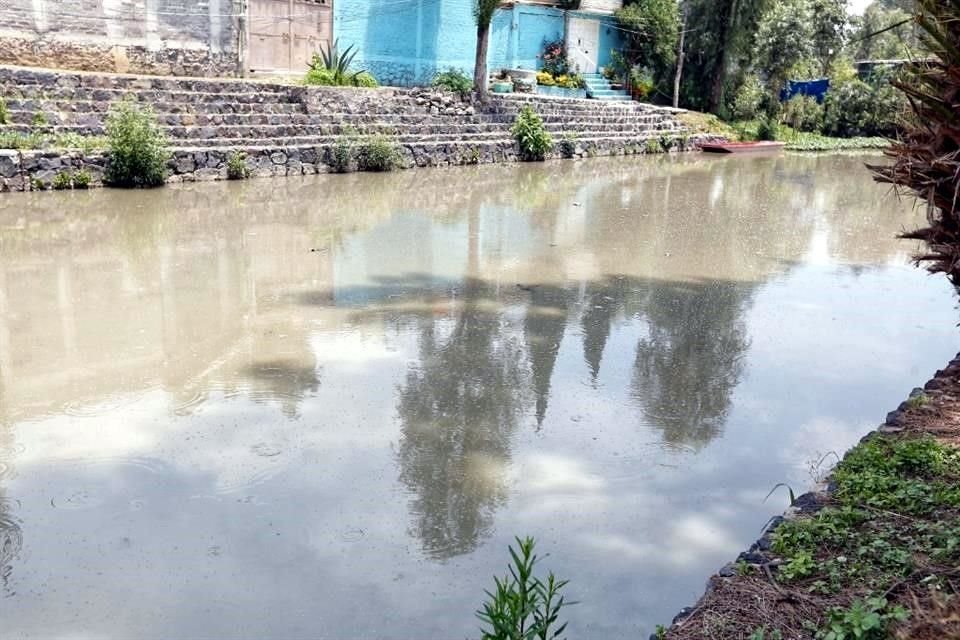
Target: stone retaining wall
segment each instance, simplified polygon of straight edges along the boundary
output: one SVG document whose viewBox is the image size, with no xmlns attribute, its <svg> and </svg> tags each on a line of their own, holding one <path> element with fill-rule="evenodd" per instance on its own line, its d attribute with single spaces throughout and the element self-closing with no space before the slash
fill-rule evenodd
<svg viewBox="0 0 960 640">
<path fill-rule="evenodd" d="M 19 192 L 51 189 L 58 175 L 62 173 L 72 176 L 81 171 L 88 173 L 91 188 L 103 187 L 103 176 L 109 160 L 105 154 L 85 154 L 79 151 L 20 151 L 0 150 L 0 192 Z M 398 169 L 499 163 L 520 161 L 519 151 L 515 144 L 495 143 L 470 144 L 424 143 L 397 146 L 400 158 Z M 334 149 L 329 146 L 308 147 L 260 147 L 243 150 L 251 178 L 308 175 L 336 172 L 330 161 Z M 232 147 L 190 150 L 175 150 L 168 164 L 168 183 L 221 180 L 227 179 L 227 163 L 232 154 L 241 151 Z M 606 145 L 576 144 L 571 159 L 644 154 L 648 151 L 644 145 L 612 142 Z M 685 139 L 677 138 L 671 152 L 695 150 L 712 138 L 697 136 Z M 355 152 L 362 148 L 363 138 L 355 142 Z M 561 159 L 560 151 L 555 151 L 550 158 Z M 350 170 L 359 169 L 355 161 Z"/>
</svg>

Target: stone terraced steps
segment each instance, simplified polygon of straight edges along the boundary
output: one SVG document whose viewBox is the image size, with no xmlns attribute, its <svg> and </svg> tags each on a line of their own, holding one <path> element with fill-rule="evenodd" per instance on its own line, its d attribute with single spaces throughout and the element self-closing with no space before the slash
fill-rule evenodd
<svg viewBox="0 0 960 640">
<path fill-rule="evenodd" d="M 151 106 L 175 153 L 170 165 L 175 178 L 198 179 L 225 177 L 225 156 L 239 149 L 247 151 L 248 164 L 256 175 L 280 175 L 326 171 L 325 154 L 345 135 L 382 135 L 398 145 L 405 167 L 511 161 L 519 157 L 510 129 L 521 107 L 533 106 L 556 141 L 570 137 L 575 143 L 575 156 L 641 153 L 647 140 L 670 138 L 680 147 L 688 145 L 687 133 L 676 118 L 677 111 L 629 101 L 574 99 L 525 94 L 494 95 L 485 104 L 474 104 L 455 95 L 428 89 L 360 89 L 298 86 L 264 82 L 133 76 L 39 70 L 0 66 L 0 94 L 9 110 L 9 124 L 0 126 L 0 131 L 103 135 L 107 113 L 113 103 L 126 97 Z M 0 174 L 0 190 L 14 188 L 3 182 L 17 179 Z M 36 171 L 48 171 L 43 162 L 38 162 Z M 54 157 L 48 150 L 39 155 Z M 85 162 L 71 156 L 70 162 Z"/>
</svg>

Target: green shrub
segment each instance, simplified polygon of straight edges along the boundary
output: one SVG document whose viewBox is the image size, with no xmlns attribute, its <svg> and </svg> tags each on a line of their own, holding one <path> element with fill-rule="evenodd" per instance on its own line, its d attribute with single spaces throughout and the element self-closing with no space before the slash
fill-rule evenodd
<svg viewBox="0 0 960 640">
<path fill-rule="evenodd" d="M 107 117 L 106 128 L 110 156 L 104 180 L 110 185 L 120 187 L 153 187 L 163 185 L 166 177 L 166 164 L 170 156 L 167 141 L 156 122 L 153 112 L 149 107 L 141 106 L 131 99 L 125 99 L 113 105 Z"/>
<path fill-rule="evenodd" d="M 473 80 L 460 69 L 452 67 L 445 71 L 439 72 L 434 76 L 432 83 L 434 87 L 442 88 L 463 95 L 468 94 L 473 88 Z"/>
<path fill-rule="evenodd" d="M 528 105 L 524 105 L 520 110 L 511 131 L 519 146 L 522 159 L 529 161 L 542 161 L 553 148 L 552 138 L 545 128 L 541 117 Z"/>
<path fill-rule="evenodd" d="M 376 136 L 363 145 L 358 154 L 358 163 L 361 168 L 367 171 L 391 171 L 396 168 L 400 161 L 400 155 L 396 145 L 383 136 Z"/>
<path fill-rule="evenodd" d="M 32 190 L 38 191 L 42 191 L 46 190 L 51 186 L 47 182 L 39 178 L 34 178 L 30 180 Z"/>
<path fill-rule="evenodd" d="M 779 133 L 779 125 L 777 119 L 774 117 L 769 116 L 760 120 L 757 130 L 757 139 L 763 141 L 773 141 L 778 139 Z"/>
<path fill-rule="evenodd" d="M 38 110 L 34 114 L 31 122 L 33 127 L 40 127 L 40 128 L 48 126 L 48 119 L 43 111 Z"/>
<path fill-rule="evenodd" d="M 0 97 L 0 125 L 7 124 L 9 123 L 9 111 L 6 102 L 4 98 Z"/>
<path fill-rule="evenodd" d="M 73 174 L 73 187 L 76 189 L 87 189 L 90 187 L 92 180 L 90 173 L 86 169 L 82 169 Z"/>
<path fill-rule="evenodd" d="M 305 77 L 304 82 L 306 85 L 317 86 L 336 86 L 337 83 L 333 72 L 324 68 L 310 68 Z"/>
<path fill-rule="evenodd" d="M 824 104 L 824 134 L 841 137 L 866 136 L 895 136 L 900 115 L 904 108 L 904 100 L 894 87 L 881 80 L 873 85 L 857 79 L 831 87 L 826 96 Z"/>
<path fill-rule="evenodd" d="M 52 182 L 52 188 L 55 190 L 67 190 L 72 189 L 73 183 L 71 176 L 68 172 L 58 172 Z"/>
<path fill-rule="evenodd" d="M 341 52 L 339 48 L 339 41 L 335 40 L 329 50 L 322 50 L 313 56 L 308 65 L 308 70 L 304 79 L 305 85 L 337 86 L 374 87 L 379 86 L 374 76 L 366 71 L 352 71 L 350 67 L 358 52 L 353 44 Z"/>
<path fill-rule="evenodd" d="M 375 77 L 370 72 L 363 71 L 353 75 L 353 85 L 357 87 L 366 88 L 375 88 L 379 86 L 379 84 Z"/>
<path fill-rule="evenodd" d="M 327 164 L 337 173 L 345 173 L 353 170 L 355 151 L 354 136 L 350 134 L 346 134 L 338 137 L 334 145 L 329 149 L 328 153 Z"/>
<path fill-rule="evenodd" d="M 231 153 L 227 161 L 227 178 L 230 180 L 242 180 L 250 177 L 250 171 L 246 163 L 246 154 L 241 151 L 236 151 Z"/>
<path fill-rule="evenodd" d="M 748 75 L 737 90 L 734 97 L 732 107 L 732 115 L 739 120 L 751 120 L 757 117 L 765 92 L 763 85 L 756 75 Z"/>
<path fill-rule="evenodd" d="M 821 129 L 823 122 L 823 108 L 814 97 L 797 95 L 785 103 L 782 115 L 782 121 L 793 129 L 804 132 L 816 132 Z"/>
<path fill-rule="evenodd" d="M 651 138 L 646 141 L 644 147 L 644 152 L 650 154 L 655 154 L 662 153 L 664 150 L 659 140 Z"/>
</svg>

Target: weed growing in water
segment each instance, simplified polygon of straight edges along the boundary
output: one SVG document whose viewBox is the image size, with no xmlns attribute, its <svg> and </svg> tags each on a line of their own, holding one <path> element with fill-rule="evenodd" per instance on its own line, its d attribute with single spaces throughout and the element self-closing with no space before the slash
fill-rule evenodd
<svg viewBox="0 0 960 640">
<path fill-rule="evenodd" d="M 59 172 L 54 178 L 52 182 L 52 188 L 55 190 L 67 190 L 71 189 L 73 185 L 73 181 L 70 174 L 67 172 Z"/>
<path fill-rule="evenodd" d="M 250 175 L 250 171 L 246 163 L 246 154 L 241 151 L 236 151 L 231 153 L 227 161 L 227 176 L 229 180 L 240 180 L 247 179 Z"/>
<path fill-rule="evenodd" d="M 542 161 L 553 148 L 553 141 L 551 136 L 544 126 L 542 118 L 528 105 L 524 105 L 518 113 L 511 131 L 519 146 L 521 158 L 527 161 Z"/>
<path fill-rule="evenodd" d="M 651 154 L 655 154 L 662 153 L 664 150 L 659 141 L 651 138 L 646 141 L 644 147 L 645 153 Z"/>
<path fill-rule="evenodd" d="M 399 164 L 401 159 L 396 145 L 383 136 L 376 136 L 361 146 L 358 156 L 358 163 L 364 170 L 382 172 L 394 170 Z"/>
<path fill-rule="evenodd" d="M 88 189 L 92 181 L 91 175 L 86 169 L 82 169 L 73 174 L 73 187 L 76 189 Z"/>
<path fill-rule="evenodd" d="M 125 99 L 113 105 L 107 117 L 106 128 L 110 157 L 105 178 L 108 184 L 120 187 L 154 187 L 163 185 L 166 177 L 166 164 L 170 156 L 166 139 L 156 122 L 152 109 L 146 106 L 142 106 L 132 99 Z"/>
<path fill-rule="evenodd" d="M 512 561 L 508 568 L 510 574 L 501 579 L 495 576 L 495 590 L 486 592 L 488 599 L 475 614 L 486 625 L 482 630 L 482 640 L 551 640 L 560 636 L 568 623 L 559 624 L 559 614 L 564 607 L 572 605 L 559 593 L 569 582 L 556 579 L 553 573 L 549 573 L 545 582 L 533 574 L 539 558 L 534 554 L 535 540 L 529 537 L 524 539 L 516 538 L 517 550 L 510 546 L 509 551 Z"/>
</svg>

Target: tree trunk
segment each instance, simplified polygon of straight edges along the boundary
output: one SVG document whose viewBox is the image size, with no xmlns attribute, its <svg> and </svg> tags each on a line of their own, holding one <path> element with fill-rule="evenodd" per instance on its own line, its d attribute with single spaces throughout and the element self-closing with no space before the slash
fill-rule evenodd
<svg viewBox="0 0 960 640">
<path fill-rule="evenodd" d="M 708 102 L 708 111 L 714 113 L 719 109 L 722 99 L 728 61 L 728 52 L 732 31 L 733 15 L 735 0 L 724 2 L 721 11 L 719 40 L 716 55 L 717 66 L 714 71 Z"/>
<path fill-rule="evenodd" d="M 686 13 L 684 13 L 681 26 L 677 60 L 677 65 L 674 82 L 673 101 L 672 106 L 677 109 L 679 105 L 679 97 L 685 54 L 684 49 L 687 18 Z"/>
<path fill-rule="evenodd" d="M 487 83 L 488 79 L 487 64 L 487 60 L 490 24 L 482 25 L 478 24 L 477 31 L 477 40 L 474 79 L 474 89 L 478 98 L 483 102 L 487 96 Z"/>
</svg>

